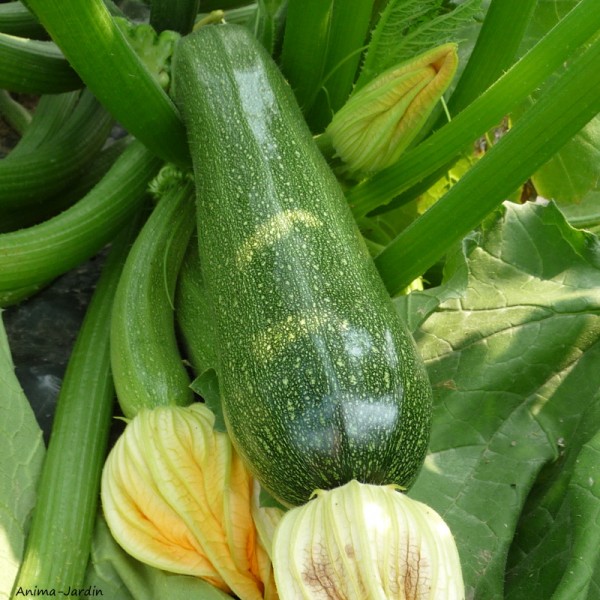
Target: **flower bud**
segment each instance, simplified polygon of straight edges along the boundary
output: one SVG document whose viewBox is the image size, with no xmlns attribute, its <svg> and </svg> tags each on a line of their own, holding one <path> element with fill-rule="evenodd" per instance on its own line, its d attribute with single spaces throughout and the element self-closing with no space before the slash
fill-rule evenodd
<svg viewBox="0 0 600 600">
<path fill-rule="evenodd" d="M 346 166 L 349 173 L 356 176 L 368 175 L 387 167 L 394 163 L 419 132 L 454 76 L 458 63 L 457 46 L 453 43 L 448 43 L 433 49 L 386 71 L 353 94 L 343 107 L 335 114 L 325 133 L 327 139 Z"/>
<path fill-rule="evenodd" d="M 228 436 L 213 429 L 214 415 L 204 404 L 195 404 L 188 407 L 165 407 L 140 411 L 128 425 L 107 459 L 102 478 L 102 500 L 105 517 L 114 538 L 130 554 L 141 561 L 163 570 L 200 577 L 226 592 L 251 600 L 276 597 L 272 583 L 272 568 L 267 553 L 260 543 L 252 518 L 252 498 L 253 480 L 232 446 Z"/>
<path fill-rule="evenodd" d="M 317 491 L 314 498 L 303 506 L 292 509 L 284 515 L 275 533 L 273 548 L 273 561 L 277 586 L 281 600 L 343 598 L 347 600 L 403 600 L 407 599 L 432 600 L 459 600 L 465 597 L 458 552 L 448 527 L 437 513 L 425 505 L 409 498 L 392 486 L 377 486 L 352 482 L 329 491 Z"/>
</svg>

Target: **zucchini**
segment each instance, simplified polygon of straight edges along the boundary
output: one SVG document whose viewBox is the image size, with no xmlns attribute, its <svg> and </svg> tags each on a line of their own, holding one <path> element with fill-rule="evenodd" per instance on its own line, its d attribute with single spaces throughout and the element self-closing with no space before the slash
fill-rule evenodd
<svg viewBox="0 0 600 600">
<path fill-rule="evenodd" d="M 189 378 L 178 348 L 174 320 L 174 296 L 177 277 L 194 228 L 193 184 L 175 173 L 166 177 L 175 180 L 159 194 L 160 199 L 139 234 L 128 255 L 115 296 L 111 324 L 111 366 L 119 404 L 126 418 L 133 418 L 141 409 L 172 405 L 185 406 L 192 403 L 193 397 Z"/>
<path fill-rule="evenodd" d="M 217 361 L 215 348 L 212 315 L 205 287 L 203 283 L 200 263 L 198 253 L 198 240 L 194 234 L 187 249 L 178 275 L 175 302 L 175 314 L 180 338 L 188 360 L 195 374 L 199 376 L 208 370 L 216 367 Z"/>
<path fill-rule="evenodd" d="M 233 442 L 263 486 L 282 503 L 290 506 L 306 502 L 315 489 L 331 489 L 354 479 L 368 483 L 410 486 L 422 465 L 428 443 L 431 414 L 431 387 L 413 341 L 397 314 L 365 246 L 337 182 L 315 144 L 292 93 L 272 59 L 245 29 L 232 24 L 205 27 L 181 40 L 175 54 L 174 93 L 187 129 L 195 174 L 199 246 L 203 277 L 215 319 L 219 378 L 224 416 Z"/>
</svg>

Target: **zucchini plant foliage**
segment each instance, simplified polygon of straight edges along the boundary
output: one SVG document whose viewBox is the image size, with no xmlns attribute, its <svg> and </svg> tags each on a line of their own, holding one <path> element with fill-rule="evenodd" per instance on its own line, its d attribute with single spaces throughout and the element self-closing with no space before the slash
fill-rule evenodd
<svg viewBox="0 0 600 600">
<path fill-rule="evenodd" d="M 600 551 L 593 541 L 599 535 L 600 491 L 598 452 L 600 448 L 600 369 L 600 243 L 594 235 L 571 228 L 554 204 L 547 206 L 506 204 L 453 252 L 447 263 L 443 285 L 396 300 L 398 307 L 410 323 L 427 366 L 434 391 L 434 415 L 430 454 L 410 495 L 432 505 L 449 524 L 457 540 L 466 583 L 477 598 L 502 598 L 505 577 L 506 598 L 597 598 Z"/>
<path fill-rule="evenodd" d="M 505 201 L 458 244 L 442 248 L 445 259 L 428 273 L 430 287 L 394 298 L 396 309 L 407 322 L 424 359 L 434 393 L 434 411 L 429 455 L 409 495 L 433 507 L 451 527 L 461 555 L 467 598 L 480 600 L 545 598 L 555 600 L 595 600 L 600 597 L 600 240 L 600 117 L 595 117 L 539 170 L 529 174 L 538 194 L 553 201 L 521 204 Z M 226 18 L 247 24 L 276 58 L 295 89 L 305 94 L 305 117 L 316 133 L 357 81 L 359 88 L 395 61 L 449 40 L 459 41 L 462 66 L 467 61 L 490 2 L 504 2 L 519 10 L 518 0 L 352 0 L 322 0 L 318 13 L 302 12 L 302 0 L 287 0 L 290 22 L 286 25 L 285 1 L 261 0 L 254 5 L 226 13 Z M 102 38 L 117 28 L 92 27 L 94 15 L 102 13 L 102 24 L 111 21 L 100 0 L 27 0 L 30 6 L 84 83 L 143 145 L 182 165 L 187 164 L 181 123 L 173 106 L 118 35 Z M 44 456 L 42 434 L 14 375 L 7 339 L 0 323 L 0 598 L 9 598 L 22 556 Z M 99 515 L 84 586 L 95 586 L 108 598 L 228 598 L 221 591 L 191 577 L 169 574 L 139 563 L 119 549 Z M 476 178 L 477 162 L 465 148 L 467 157 L 426 190 L 409 190 L 416 202 L 362 218 L 359 223 L 375 254 L 383 250 L 468 170 Z M 589 7 L 590 19 L 600 20 L 598 0 L 538 0 L 518 49 L 496 61 L 504 69 L 530 49 L 574 7 Z M 527 118 L 528 108 L 549 89 L 550 79 L 510 116 L 511 124 Z M 311 65 L 311 78 L 299 83 L 293 80 L 302 64 Z M 438 111 L 422 134 L 422 140 L 443 121 Z M 225 0 L 205 3 L 212 9 L 247 3 Z M 119 60 L 143 74 L 137 86 Z M 475 98 L 486 90 L 462 89 L 463 97 Z M 96 52 L 117 40 L 118 53 Z M 213 328 L 206 311 L 199 317 L 207 332 Z M 57 274 L 40 274 L 36 289 Z M 11 307 L 6 314 L 8 342 L 11 336 Z M 499 168 L 494 177 L 498 184 L 508 175 Z M 461 199 L 475 210 L 478 197 Z M 442 242 L 423 238 L 423 247 Z M 577 57 L 575 52 L 565 57 L 568 66 Z M 491 36 L 502 32 L 488 26 Z M 368 21 L 359 26 L 357 14 Z M 127 80 L 126 88 L 113 83 Z"/>
</svg>

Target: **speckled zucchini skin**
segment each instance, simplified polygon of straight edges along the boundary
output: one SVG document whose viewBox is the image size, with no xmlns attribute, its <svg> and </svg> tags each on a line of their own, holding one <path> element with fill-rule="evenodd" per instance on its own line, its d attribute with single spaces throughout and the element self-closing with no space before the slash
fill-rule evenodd
<svg viewBox="0 0 600 600">
<path fill-rule="evenodd" d="M 423 463 L 429 436 L 432 390 L 412 339 L 397 315 L 357 229 L 338 184 L 315 145 L 291 91 L 276 66 L 245 28 L 229 25 L 205 27 L 181 40 L 174 59 L 175 97 L 186 125 L 195 171 L 200 258 L 216 323 L 222 400 L 227 426 L 235 445 L 264 487 L 283 503 L 291 506 L 306 502 L 315 489 L 329 489 L 354 479 L 375 484 L 395 483 L 408 488 Z"/>
</svg>

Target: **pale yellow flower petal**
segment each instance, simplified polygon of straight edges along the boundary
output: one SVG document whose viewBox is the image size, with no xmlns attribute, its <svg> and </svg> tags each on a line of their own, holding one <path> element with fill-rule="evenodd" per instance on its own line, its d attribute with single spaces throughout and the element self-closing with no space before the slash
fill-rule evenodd
<svg viewBox="0 0 600 600">
<path fill-rule="evenodd" d="M 458 63 L 456 44 L 450 43 L 438 47 L 401 64 L 385 72 L 352 95 L 346 103 L 334 116 L 325 134 L 351 174 L 358 176 L 374 173 L 393 164 L 417 135 L 454 76 Z"/>
<path fill-rule="evenodd" d="M 260 485 L 255 479 L 253 483 L 251 507 L 252 517 L 257 530 L 259 541 L 258 547 L 263 550 L 258 555 L 258 567 L 260 578 L 265 584 L 265 600 L 276 600 L 278 596 L 272 565 L 272 543 L 275 530 L 285 511 L 279 508 L 273 507 L 262 507 L 260 504 Z"/>
<path fill-rule="evenodd" d="M 272 558 L 272 543 L 275 530 L 285 512 L 284 510 L 276 507 L 262 507 L 260 504 L 260 484 L 254 480 L 252 503 L 252 515 L 262 546 L 264 547 L 270 558 Z"/>
<path fill-rule="evenodd" d="M 268 555 L 260 543 L 252 518 L 252 478 L 233 448 L 227 435 L 214 430 L 214 415 L 205 405 L 196 404 L 188 407 L 163 407 L 148 411 L 142 411 L 131 421 L 111 452 L 105 466 L 102 482 L 102 501 L 107 522 L 117 542 L 127 551 L 140 560 L 161 569 L 201 577 L 227 592 L 232 592 L 246 600 L 263 600 L 266 588 L 271 588 L 272 570 Z"/>
<path fill-rule="evenodd" d="M 464 590 L 458 553 L 452 535 L 441 517 L 426 505 L 411 499 L 391 486 L 374 486 L 353 481 L 334 490 L 320 491 L 306 505 L 292 509 L 285 514 L 276 530 L 273 545 L 273 563 L 280 600 L 324 600 L 337 597 L 347 600 L 464 600 Z"/>
<path fill-rule="evenodd" d="M 156 490 L 146 459 L 139 452 L 139 446 L 119 440 L 113 449 L 104 469 L 102 484 L 102 494 L 103 508 L 107 522 L 113 524 L 112 533 L 119 544 L 126 548 L 131 555 L 155 567 L 178 573 L 194 575 L 212 580 L 218 576 L 212 565 L 203 555 L 195 538 L 177 513 Z M 134 420 L 128 427 L 128 437 L 134 439 L 140 436 L 141 422 Z M 221 580 L 220 587 L 225 586 Z"/>
</svg>

